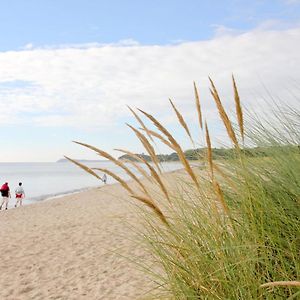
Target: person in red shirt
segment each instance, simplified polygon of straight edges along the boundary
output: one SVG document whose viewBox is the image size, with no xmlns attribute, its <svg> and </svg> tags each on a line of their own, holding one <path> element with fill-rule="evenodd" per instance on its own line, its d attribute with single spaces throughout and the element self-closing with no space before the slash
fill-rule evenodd
<svg viewBox="0 0 300 300">
<path fill-rule="evenodd" d="M 3 184 L 0 190 L 2 195 L 2 205 L 1 203 L 0 210 L 1 210 L 3 205 L 5 204 L 6 209 L 7 211 L 8 207 L 9 198 L 11 198 L 10 191 L 10 189 L 7 182 Z"/>
</svg>

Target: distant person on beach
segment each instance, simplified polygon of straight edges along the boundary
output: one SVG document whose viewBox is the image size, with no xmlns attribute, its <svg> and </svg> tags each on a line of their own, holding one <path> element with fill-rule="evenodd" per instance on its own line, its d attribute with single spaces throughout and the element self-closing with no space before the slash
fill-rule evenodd
<svg viewBox="0 0 300 300">
<path fill-rule="evenodd" d="M 105 185 L 107 182 L 107 176 L 105 173 L 102 178 L 102 180 L 104 183 Z"/>
<path fill-rule="evenodd" d="M 0 211 L 2 208 L 4 203 L 7 211 L 8 207 L 8 204 L 10 196 L 11 197 L 10 193 L 10 189 L 7 182 L 3 184 L 0 190 L 1 191 L 2 199 L 2 203 L 0 207 Z"/>
<path fill-rule="evenodd" d="M 22 182 L 20 182 L 18 187 L 17 187 L 15 191 L 16 201 L 15 207 L 17 207 L 19 203 L 20 205 L 21 207 L 22 205 L 22 201 L 25 197 L 25 193 L 23 188 L 22 186 Z"/>
</svg>

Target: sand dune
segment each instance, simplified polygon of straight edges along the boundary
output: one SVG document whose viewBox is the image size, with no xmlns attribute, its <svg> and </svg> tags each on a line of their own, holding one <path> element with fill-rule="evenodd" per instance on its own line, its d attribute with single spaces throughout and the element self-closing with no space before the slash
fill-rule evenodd
<svg viewBox="0 0 300 300">
<path fill-rule="evenodd" d="M 135 224 L 132 208 L 128 208 L 128 200 L 120 186 L 116 184 L 35 204 L 0 212 L 0 254 L 0 299 L 14 300 L 39 299 L 142 299 L 146 297 L 145 292 L 151 289 L 151 281 L 133 264 L 125 257 L 137 257 L 143 259 L 146 254 L 137 246 L 135 234 L 127 228 L 126 222 Z"/>
</svg>

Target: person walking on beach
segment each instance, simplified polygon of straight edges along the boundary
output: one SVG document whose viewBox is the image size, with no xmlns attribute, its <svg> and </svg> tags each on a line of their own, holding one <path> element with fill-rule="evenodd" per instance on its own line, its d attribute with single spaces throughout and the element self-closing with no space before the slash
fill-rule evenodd
<svg viewBox="0 0 300 300">
<path fill-rule="evenodd" d="M 104 172 L 103 178 L 102 176 L 102 180 L 104 183 L 105 185 L 107 182 L 107 176 Z"/>
<path fill-rule="evenodd" d="M 19 206 L 18 205 L 19 202 L 21 207 L 22 205 L 22 201 L 25 197 L 25 193 L 23 188 L 22 186 L 22 182 L 19 182 L 19 186 L 17 187 L 15 191 L 16 201 L 15 207 Z"/>
<path fill-rule="evenodd" d="M 7 182 L 3 184 L 0 191 L 1 191 L 2 197 L 2 203 L 0 207 L 0 211 L 5 203 L 6 211 L 8 208 L 8 204 L 10 196 L 11 197 L 10 193 L 10 189 Z"/>
</svg>

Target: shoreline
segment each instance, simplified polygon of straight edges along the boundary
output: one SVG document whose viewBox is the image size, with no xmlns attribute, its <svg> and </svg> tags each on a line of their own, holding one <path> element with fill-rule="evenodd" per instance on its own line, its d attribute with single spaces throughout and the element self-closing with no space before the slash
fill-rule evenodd
<svg viewBox="0 0 300 300">
<path fill-rule="evenodd" d="M 28 200 L 31 202 L 25 205 L 31 205 L 44 202 L 62 198 L 66 197 L 83 193 L 99 189 L 106 187 L 106 186 L 119 185 L 119 183 L 115 182 L 117 183 L 114 183 L 98 186 L 84 187 L 86 188 L 77 189 L 72 191 L 55 194 L 52 196 L 50 195 L 46 197 L 40 196 L 43 197 L 41 200 Z M 127 181 L 125 182 L 131 182 L 129 181 L 131 180 Z"/>
<path fill-rule="evenodd" d="M 25 185 L 25 190 L 26 196 L 23 202 L 23 206 L 25 206 L 43 202 L 58 198 L 61 198 L 70 195 L 80 193 L 84 193 L 89 190 L 97 188 L 101 188 L 105 186 L 105 184 L 101 182 L 95 182 L 91 184 L 76 184 L 72 186 L 65 184 L 67 185 L 62 184 L 58 189 L 53 188 L 44 188 L 36 190 L 34 189 L 34 185 L 31 181 L 29 186 Z M 178 164 L 174 167 L 172 167 L 173 162 L 166 162 L 162 164 L 166 167 L 164 169 L 164 173 L 171 173 L 175 171 L 179 170 L 183 167 Z M 16 201 L 13 188 L 11 190 L 11 197 L 9 201 L 8 209 L 14 208 L 15 203 Z M 109 183 L 106 185 L 118 184 L 115 180 L 109 177 Z M 16 179 L 7 178 L 9 182 L 13 181 L 17 182 Z M 131 178 L 124 178 L 125 182 L 130 182 Z M 92 176 L 88 174 L 80 173 L 88 177 Z M 51 191 L 47 194 L 43 193 L 45 191 Z M 26 184 L 26 180 L 25 179 L 21 181 Z M 167 167 L 170 163 L 171 167 Z M 143 180 L 143 178 L 139 176 L 140 179 Z M 35 163 L 38 165 L 41 163 Z M 68 189 L 64 190 L 64 187 Z M 16 163 L 17 165 L 20 163 Z M 58 192 L 54 191 L 58 190 Z M 57 165 L 57 163 L 54 164 Z"/>
<path fill-rule="evenodd" d="M 31 205 L 48 201 L 65 197 L 90 191 L 96 189 L 100 189 L 107 186 L 118 185 L 120 184 L 116 181 L 111 183 L 106 184 L 100 183 L 99 186 L 93 186 L 80 188 L 64 192 L 60 192 L 52 194 L 42 195 L 34 197 L 30 199 L 26 197 L 23 201 L 23 206 Z M 179 172 L 183 169 L 181 166 L 180 168 L 172 170 L 167 170 L 162 173 L 166 175 Z M 16 208 L 11 204 L 14 200 L 15 202 L 15 197 L 12 197 L 9 202 L 9 209 L 14 208 Z M 132 182 L 133 180 L 131 179 L 123 180 L 128 183 Z M 200 165 L 198 165 L 192 165 L 192 167 L 196 167 Z M 140 177 L 141 180 L 144 180 L 144 177 Z M 87 176 L 92 176 L 88 174 L 87 174 Z"/>
</svg>

